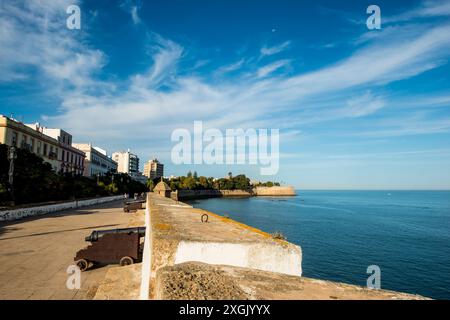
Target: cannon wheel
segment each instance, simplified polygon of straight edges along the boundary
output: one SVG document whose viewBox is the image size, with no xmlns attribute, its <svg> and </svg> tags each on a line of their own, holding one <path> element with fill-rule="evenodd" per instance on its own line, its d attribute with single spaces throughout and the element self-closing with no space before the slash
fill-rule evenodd
<svg viewBox="0 0 450 320">
<path fill-rule="evenodd" d="M 120 259 L 120 266 L 125 266 L 130 265 L 134 263 L 134 261 L 131 257 L 127 256 L 125 256 Z"/>
<path fill-rule="evenodd" d="M 88 269 L 89 265 L 89 262 L 85 259 L 81 259 L 77 261 L 76 260 L 76 265 L 79 267 L 80 271 L 84 271 Z"/>
</svg>

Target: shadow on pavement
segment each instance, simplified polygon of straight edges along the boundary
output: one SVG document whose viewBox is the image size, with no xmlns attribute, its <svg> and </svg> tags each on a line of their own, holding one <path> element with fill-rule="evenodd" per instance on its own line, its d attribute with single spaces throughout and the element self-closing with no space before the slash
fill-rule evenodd
<svg viewBox="0 0 450 320">
<path fill-rule="evenodd" d="M 16 220 L 4 222 L 0 222 L 0 237 L 8 233 L 22 229 L 19 227 L 21 223 L 29 222 L 41 219 L 48 219 L 61 217 L 65 216 L 76 215 L 86 215 L 91 214 L 98 213 L 97 209 L 114 209 L 123 208 L 123 200 L 119 200 L 117 201 L 109 202 L 101 204 L 85 207 L 74 209 L 70 209 L 64 210 L 57 212 L 51 213 L 35 216 L 28 217 Z M 2 240 L 32 236 L 34 235 L 23 235 L 23 236 L 4 238 L 0 239 Z M 80 230 L 82 229 L 73 229 L 71 230 L 66 230 L 50 232 L 51 233 L 70 231 Z M 102 226 L 92 226 L 94 227 L 81 228 L 84 229 L 97 228 Z M 37 235 L 47 234 L 48 233 L 34 234 Z M 111 225 L 105 225 L 106 227 Z"/>
<path fill-rule="evenodd" d="M 21 238 L 37 236 L 52 234 L 59 233 L 75 231 L 90 229 L 96 229 L 100 228 L 109 227 L 119 226 L 121 224 L 110 224 L 108 225 L 101 225 L 84 227 L 80 228 L 68 229 L 54 231 L 37 233 L 12 237 L 2 238 L 0 240 L 1 241 L 5 240 Z"/>
</svg>

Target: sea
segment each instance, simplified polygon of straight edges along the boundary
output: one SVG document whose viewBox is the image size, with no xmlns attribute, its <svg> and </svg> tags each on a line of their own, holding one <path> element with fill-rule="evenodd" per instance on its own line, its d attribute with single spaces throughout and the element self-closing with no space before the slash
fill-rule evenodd
<svg viewBox="0 0 450 320">
<path fill-rule="evenodd" d="M 374 265 L 380 268 L 380 283 L 382 289 L 398 291 L 421 295 L 435 299 L 450 299 L 450 191 L 311 191 L 297 190 L 297 197 L 287 197 L 216 198 L 191 201 L 192 206 L 205 209 L 260 229 L 269 233 L 281 232 L 289 241 L 302 247 L 302 276 L 366 286 L 368 277 L 374 272 L 368 267 Z"/>
</svg>

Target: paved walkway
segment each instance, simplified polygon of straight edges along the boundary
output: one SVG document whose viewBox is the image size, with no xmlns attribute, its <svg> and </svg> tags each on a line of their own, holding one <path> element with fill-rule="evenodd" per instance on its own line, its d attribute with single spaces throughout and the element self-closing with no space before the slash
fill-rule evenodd
<svg viewBox="0 0 450 320">
<path fill-rule="evenodd" d="M 6 223 L 0 223 L 0 299 L 92 299 L 99 285 L 110 266 L 99 267 L 82 273 L 80 290 L 70 290 L 66 288 L 67 270 L 68 266 L 73 264 L 73 258 L 76 252 L 89 244 L 83 240 L 92 230 L 128 227 L 135 216 L 131 214 L 125 214 L 122 209 L 122 201 L 118 201 L 109 203 L 51 214 L 36 218 L 32 218 Z"/>
</svg>

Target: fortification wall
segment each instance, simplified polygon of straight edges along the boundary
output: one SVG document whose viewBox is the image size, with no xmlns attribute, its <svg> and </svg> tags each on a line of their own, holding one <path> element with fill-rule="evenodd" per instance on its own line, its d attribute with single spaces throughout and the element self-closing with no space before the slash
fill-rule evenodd
<svg viewBox="0 0 450 320">
<path fill-rule="evenodd" d="M 296 194 L 295 190 L 293 186 L 275 186 L 271 187 L 256 187 L 253 191 L 255 196 L 295 196 Z"/>
<path fill-rule="evenodd" d="M 275 186 L 273 187 L 255 187 L 252 191 L 240 190 L 179 190 L 176 192 L 172 192 L 171 198 L 175 200 L 187 200 L 207 198 L 226 197 L 240 197 L 263 196 L 296 196 L 296 193 L 293 186 Z"/>
<path fill-rule="evenodd" d="M 178 190 L 178 192 L 172 192 L 172 199 L 177 200 L 181 200 L 200 199 L 206 198 L 229 197 L 251 197 L 253 193 L 243 190 Z"/>
</svg>

